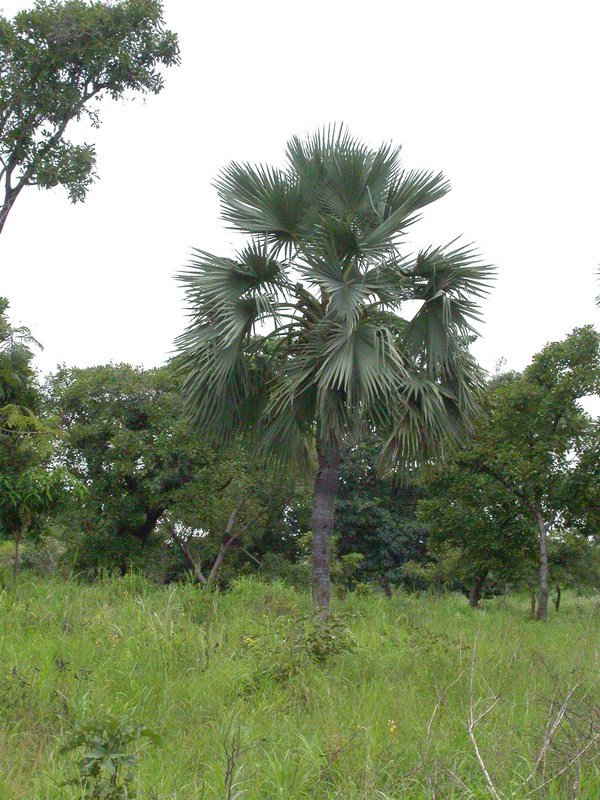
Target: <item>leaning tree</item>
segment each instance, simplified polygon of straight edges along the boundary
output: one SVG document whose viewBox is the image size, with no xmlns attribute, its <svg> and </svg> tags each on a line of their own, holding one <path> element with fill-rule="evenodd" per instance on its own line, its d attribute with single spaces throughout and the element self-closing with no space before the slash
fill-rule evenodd
<svg viewBox="0 0 600 800">
<path fill-rule="evenodd" d="M 223 170 L 216 183 L 225 223 L 248 236 L 248 242 L 232 259 L 197 250 L 187 270 L 181 274 L 190 315 L 189 327 L 177 340 L 186 377 L 184 390 L 199 426 L 222 439 L 250 433 L 259 453 L 309 470 L 317 457 L 312 513 L 312 603 L 322 615 L 328 614 L 330 550 L 341 442 L 368 429 L 382 437 L 380 464 L 410 463 L 439 451 L 447 437 L 455 437 L 474 408 L 481 375 L 466 346 L 478 314 L 475 299 L 486 291 L 491 273 L 470 247 L 429 248 L 411 257 L 401 251 L 402 238 L 421 208 L 444 196 L 450 187 L 442 175 L 402 168 L 398 149 L 386 144 L 373 150 L 340 128 L 328 128 L 304 140 L 294 137 L 288 144 L 284 168 L 233 163 Z M 400 315 L 406 301 L 418 301 L 418 310 L 409 320 Z"/>
<path fill-rule="evenodd" d="M 79 119 L 88 119 L 95 128 L 99 125 L 98 101 L 105 95 L 117 100 L 130 92 L 159 93 L 164 85 L 160 68 L 178 63 L 179 51 L 176 35 L 164 27 L 162 3 L 158 0 L 121 0 L 117 2 L 73 0 L 37 0 L 33 9 L 20 11 L 12 21 L 0 16 L 0 234 L 15 202 L 24 187 L 34 185 L 44 189 L 64 185 L 72 202 L 82 201 L 95 177 L 96 150 L 93 145 L 75 143 L 68 138 L 68 131 Z"/>
</svg>

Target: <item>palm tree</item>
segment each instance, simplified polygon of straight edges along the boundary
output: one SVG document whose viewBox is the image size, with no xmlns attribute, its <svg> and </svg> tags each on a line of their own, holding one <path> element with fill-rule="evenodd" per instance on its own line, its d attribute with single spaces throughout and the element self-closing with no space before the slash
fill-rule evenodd
<svg viewBox="0 0 600 800">
<path fill-rule="evenodd" d="M 241 433 L 251 433 L 258 452 L 307 469 L 317 460 L 312 512 L 312 604 L 323 616 L 328 614 L 330 545 L 342 439 L 369 430 L 382 436 L 381 464 L 410 464 L 441 450 L 444 440 L 457 437 L 464 422 L 475 409 L 480 373 L 466 347 L 478 314 L 474 299 L 486 292 L 491 273 L 470 247 L 430 248 L 410 257 L 400 254 L 401 239 L 421 208 L 445 195 L 449 187 L 442 175 L 402 169 L 398 149 L 386 144 L 373 151 L 341 128 L 330 127 L 304 140 L 295 137 L 288 143 L 285 168 L 232 163 L 222 171 L 216 183 L 224 221 L 248 236 L 248 243 L 231 259 L 198 250 L 181 278 L 185 286 L 191 322 L 177 342 L 185 375 L 185 393 L 198 425 L 225 440 Z M 399 315 L 402 304 L 416 300 L 420 307 L 409 322 Z"/>
</svg>

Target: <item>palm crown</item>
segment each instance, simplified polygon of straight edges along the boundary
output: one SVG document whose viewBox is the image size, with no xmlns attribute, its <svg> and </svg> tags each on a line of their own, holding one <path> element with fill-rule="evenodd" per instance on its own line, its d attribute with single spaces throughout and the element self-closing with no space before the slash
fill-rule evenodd
<svg viewBox="0 0 600 800">
<path fill-rule="evenodd" d="M 398 149 L 386 144 L 373 151 L 341 129 L 330 128 L 304 140 L 293 138 L 288 144 L 284 169 L 231 163 L 217 180 L 224 221 L 249 236 L 249 243 L 232 258 L 223 258 L 198 250 L 181 279 L 184 283 L 192 321 L 178 342 L 186 375 L 185 390 L 199 424 L 224 439 L 249 428 L 262 451 L 307 464 L 313 438 L 339 443 L 346 434 L 359 432 L 365 426 L 384 435 L 383 461 L 412 460 L 459 431 L 461 422 L 472 412 L 480 374 L 466 347 L 478 314 L 474 299 L 486 292 L 491 273 L 470 247 L 430 248 L 410 258 L 399 251 L 406 228 L 418 219 L 420 209 L 444 195 L 450 187 L 441 174 L 403 170 Z M 410 322 L 401 317 L 401 306 L 411 299 L 422 303 Z"/>
</svg>

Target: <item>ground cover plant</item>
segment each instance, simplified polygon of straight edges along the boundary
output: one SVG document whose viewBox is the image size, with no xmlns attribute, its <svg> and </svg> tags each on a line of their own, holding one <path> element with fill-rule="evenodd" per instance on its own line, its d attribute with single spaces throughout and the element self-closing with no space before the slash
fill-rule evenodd
<svg viewBox="0 0 600 800">
<path fill-rule="evenodd" d="M 543 628 L 527 619 L 527 597 L 484 600 L 481 611 L 470 610 L 463 596 L 451 594 L 439 600 L 423 595 L 354 592 L 334 601 L 330 622 L 315 621 L 309 613 L 309 598 L 283 585 L 238 579 L 226 593 L 210 592 L 187 583 L 158 588 L 137 575 L 105 579 L 89 585 L 23 576 L 15 587 L 7 576 L 0 600 L 0 797 L 7 800 L 52 800 L 100 796 L 179 800 L 247 798 L 373 798 L 596 797 L 599 791 L 600 704 L 597 601 L 566 593 L 558 613 Z M 85 746 L 64 752 L 73 742 L 85 745 L 86 734 L 102 733 L 102 751 L 93 750 L 107 792 L 110 788 L 110 747 L 115 748 L 119 779 L 131 794 L 91 795 L 92 781 L 74 780 L 85 760 Z M 152 732 L 152 744 L 144 739 L 143 731 Z"/>
</svg>

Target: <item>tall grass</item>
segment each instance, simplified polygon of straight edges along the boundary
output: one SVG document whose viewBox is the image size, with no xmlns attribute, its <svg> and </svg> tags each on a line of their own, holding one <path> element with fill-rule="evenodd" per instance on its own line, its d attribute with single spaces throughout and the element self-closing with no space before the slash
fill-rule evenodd
<svg viewBox="0 0 600 800">
<path fill-rule="evenodd" d="M 594 798 L 600 796 L 597 737 L 600 743 L 599 620 L 595 600 L 566 597 L 561 612 L 544 625 L 529 622 L 525 598 L 488 601 L 480 612 L 470 611 L 463 597 L 348 595 L 335 605 L 352 638 L 336 625 L 323 634 L 310 621 L 308 598 L 282 585 L 240 580 L 226 594 L 203 592 L 190 584 L 159 588 L 134 575 L 90 585 L 24 578 L 0 591 L 0 799 L 5 800 L 57 800 L 74 796 L 60 784 L 74 772 L 73 760 L 59 752 L 74 722 L 109 714 L 137 719 L 161 735 L 161 747 L 143 747 L 138 755 L 138 797 L 150 800 L 249 800 L 338 798 L 342 800 L 493 797 Z"/>
</svg>

